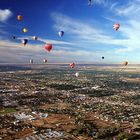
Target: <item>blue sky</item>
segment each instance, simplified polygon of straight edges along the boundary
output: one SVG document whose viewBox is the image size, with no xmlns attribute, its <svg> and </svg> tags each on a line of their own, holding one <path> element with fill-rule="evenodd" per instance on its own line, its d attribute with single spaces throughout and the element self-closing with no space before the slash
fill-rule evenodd
<svg viewBox="0 0 140 140">
<path fill-rule="evenodd" d="M 60 63 L 70 62 L 85 63 L 83 62 L 92 63 L 120 63 L 127 60 L 131 63 L 139 63 L 140 59 L 140 54 L 139 56 L 140 48 L 140 38 L 139 40 L 140 32 L 140 14 L 140 0 L 93 0 L 93 5 L 88 7 L 88 0 L 20 0 L 1 0 L 0 3 L 0 63 L 27 63 L 31 58 L 35 60 L 36 63 L 41 63 L 44 58 L 48 59 L 49 63 L 56 62 L 62 62 Z M 44 46 L 47 43 L 53 43 L 53 50 L 49 53 L 45 51 Z M 22 45 L 20 40 L 25 38 L 29 38 L 29 43 L 25 46 Z M 114 31 L 113 26 L 116 23 L 120 23 L 120 28 L 118 31 Z M 61 30 L 65 32 L 64 36 L 60 38 L 57 33 Z M 16 19 L 19 14 L 23 15 L 23 20 L 20 22 Z M 40 40 L 36 41 L 31 40 L 31 36 L 38 36 Z M 24 27 L 28 28 L 28 33 L 23 33 L 22 30 Z M 12 40 L 11 37 L 14 35 L 19 38 L 16 40 Z M 105 58 L 103 61 L 101 58 L 103 55 Z"/>
</svg>

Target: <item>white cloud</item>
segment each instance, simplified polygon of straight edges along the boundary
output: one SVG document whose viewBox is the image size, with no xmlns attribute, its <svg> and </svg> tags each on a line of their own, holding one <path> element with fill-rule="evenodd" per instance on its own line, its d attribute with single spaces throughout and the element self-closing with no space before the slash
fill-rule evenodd
<svg viewBox="0 0 140 140">
<path fill-rule="evenodd" d="M 63 41 L 55 40 L 47 39 L 39 38 L 38 40 L 44 43 L 51 43 L 55 45 L 55 44 L 60 45 L 74 45 L 74 43 Z"/>
<path fill-rule="evenodd" d="M 139 39 L 140 34 L 139 32 L 140 28 L 139 23 L 139 19 L 129 19 L 121 24 L 121 29 L 117 32 L 114 31 L 114 37 L 113 35 L 108 33 L 108 30 L 104 29 L 104 27 L 100 27 L 100 24 L 99 24 L 95 26 L 92 25 L 76 19 L 71 18 L 65 15 L 58 13 L 54 13 L 51 15 L 55 23 L 54 28 L 58 30 L 64 30 L 68 36 L 69 41 L 71 42 L 66 41 L 47 39 L 39 38 L 39 42 L 40 41 L 38 45 L 33 44 L 29 44 L 26 46 L 24 46 L 18 43 L 14 43 L 9 41 L 0 41 L 0 59 L 6 62 L 11 61 L 15 61 L 24 62 L 31 58 L 36 59 L 38 62 L 41 59 L 46 57 L 50 59 L 51 62 L 58 62 L 81 61 L 93 61 L 93 59 L 98 61 L 101 56 L 104 55 L 108 55 L 109 57 L 113 57 L 113 55 L 128 53 L 134 52 L 135 50 L 139 49 L 140 44 Z M 54 44 L 54 47 L 52 52 L 51 53 L 47 53 L 44 49 L 42 43 L 50 43 Z M 106 45 L 107 47 L 105 52 L 103 52 L 101 48 L 100 51 L 92 51 L 88 48 L 96 47 L 97 46 L 93 44 L 97 44 L 98 46 L 102 46 Z M 119 34 L 120 35 L 125 37 L 123 38 L 115 38 L 115 34 Z M 23 36 L 25 37 L 21 37 L 18 39 L 27 38 L 31 39 L 31 36 L 26 36 L 28 37 Z M 118 48 L 114 49 L 114 46 L 118 46 Z M 125 25 L 127 22 L 127 26 Z"/>
<path fill-rule="evenodd" d="M 140 9 L 139 4 L 140 6 L 140 0 L 135 0 L 132 2 L 133 1 L 129 1 L 124 5 L 118 6 L 118 5 L 114 7 L 115 10 L 111 12 L 115 12 L 118 16 L 117 20 L 118 19 L 121 17 L 123 17 L 123 22 L 121 18 L 120 23 L 122 23 L 122 25 L 120 29 L 121 34 L 125 39 L 124 41 L 122 38 L 122 46 L 124 46 L 124 47 L 117 50 L 116 49 L 116 53 L 137 53 L 137 51 L 140 51 L 140 42 L 139 38 L 140 34 L 139 29 L 140 31 L 140 24 L 139 26 L 140 21 L 140 17 L 139 12 L 140 14 Z"/>
<path fill-rule="evenodd" d="M 50 43 L 54 45 L 74 45 L 74 43 L 70 43 L 72 42 L 58 40 L 48 39 L 38 37 L 37 41 L 39 41 L 46 44 L 46 43 Z M 25 39 L 32 40 L 32 37 L 34 36 L 21 36 L 17 38 L 15 38 L 21 40 L 27 38 Z"/>
<path fill-rule="evenodd" d="M 71 18 L 65 15 L 58 13 L 54 13 L 51 15 L 55 23 L 54 28 L 58 30 L 64 30 L 68 35 L 72 42 L 77 43 L 77 46 L 81 46 L 84 47 L 80 49 L 84 49 L 88 48 L 89 49 L 93 47 L 97 50 L 99 49 L 95 46 L 97 45 L 101 47 L 106 45 L 106 51 L 104 52 L 105 56 L 109 51 L 110 58 L 116 56 L 116 57 L 119 61 L 121 60 L 117 57 L 123 58 L 127 53 L 127 56 L 131 57 L 134 53 L 137 55 L 136 51 L 140 51 L 140 43 L 139 39 L 140 33 L 140 29 L 139 22 L 140 24 L 140 19 L 138 18 L 131 19 L 128 17 L 123 20 L 118 17 L 113 17 L 114 19 L 111 18 L 111 23 L 106 25 L 105 26 L 97 23 L 95 26 L 88 23 L 88 21 L 85 23 L 84 21 L 80 21 L 76 19 Z M 118 32 L 114 31 L 113 33 L 113 28 L 110 28 L 106 29 L 107 25 L 112 27 L 112 22 L 113 24 L 115 23 L 115 19 L 120 22 L 121 26 Z M 77 56 L 78 56 L 78 52 L 82 54 L 88 58 L 89 59 L 90 58 L 90 54 L 89 53 L 89 57 L 84 53 L 80 52 L 78 48 Z M 117 8 L 118 4 L 114 4 L 114 7 Z M 136 15 L 140 15 L 138 11 Z M 114 13 L 114 11 L 112 11 L 112 16 Z M 100 55 L 102 54 L 100 51 Z M 102 49 L 99 50 L 102 51 Z"/>
<path fill-rule="evenodd" d="M 7 34 L 7 32 L 1 29 L 0 30 L 0 34 Z"/>
<path fill-rule="evenodd" d="M 108 0 L 94 0 L 94 3 L 99 4 L 105 5 L 104 6 L 108 4 Z"/>
<path fill-rule="evenodd" d="M 26 46 L 22 45 L 24 44 L 16 43 L 6 40 L 0 40 L 0 62 L 14 63 L 21 62 L 25 62 L 33 56 L 33 57 L 37 57 L 39 53 L 40 54 L 43 53 L 44 49 L 45 48 L 40 47 L 39 45 L 35 45 L 29 44 Z"/>
<path fill-rule="evenodd" d="M 109 33 L 104 30 L 104 27 L 99 28 L 97 25 L 93 26 L 94 25 L 87 24 L 81 21 L 76 20 L 62 14 L 58 13 L 54 13 L 53 12 L 52 17 L 55 22 L 54 28 L 58 30 L 64 30 L 69 36 L 72 40 L 74 42 L 81 42 L 82 45 L 82 42 L 87 42 L 91 44 L 97 43 L 100 44 L 104 44 L 121 45 L 121 40 L 112 38 L 114 37 L 110 35 L 109 34 Z M 112 28 L 113 31 L 113 26 L 111 26 Z M 100 26 L 100 23 L 99 24 Z"/>
<path fill-rule="evenodd" d="M 12 12 L 8 9 L 3 9 L 5 10 L 0 9 L 0 22 L 4 22 L 8 20 L 12 15 Z"/>
<path fill-rule="evenodd" d="M 7 40 L 1 40 L 0 43 L 0 62 L 13 63 L 28 63 L 31 58 L 35 60 L 36 63 L 41 62 L 42 64 L 42 60 L 45 58 L 47 58 L 49 62 L 73 62 L 86 61 L 93 62 L 93 56 L 94 58 L 94 62 L 96 61 L 95 57 L 100 58 L 101 54 L 100 53 L 96 53 L 88 51 L 79 50 L 75 51 L 62 49 L 64 50 L 60 49 L 56 50 L 55 47 L 49 54 L 44 48 L 40 43 L 40 45 L 28 44 L 25 46 L 19 43 L 15 43 Z M 87 60 L 87 57 L 89 57 L 91 58 Z M 58 48 L 60 47 L 58 46 L 57 46 Z"/>
<path fill-rule="evenodd" d="M 95 20 L 96 24 L 91 24 L 87 21 L 83 21 L 69 17 L 60 13 L 52 13 L 51 16 L 54 21 L 54 29 L 58 31 L 60 30 L 64 30 L 66 34 L 67 41 L 39 38 L 39 45 L 29 44 L 26 46 L 19 45 L 18 43 L 14 43 L 9 41 L 0 41 L 0 60 L 7 61 L 5 62 L 11 61 L 15 61 L 24 62 L 32 57 L 34 59 L 39 60 L 46 57 L 52 62 L 59 62 L 82 61 L 95 61 L 100 59 L 102 55 L 108 55 L 106 59 L 116 61 L 111 58 L 118 58 L 119 62 L 121 57 L 122 58 L 125 53 L 131 57 L 134 53 L 137 54 L 136 51 L 140 51 L 140 43 L 139 39 L 140 33 L 140 27 L 139 22 L 140 24 L 139 11 L 140 13 L 138 2 L 140 3 L 140 0 L 136 0 L 130 5 L 131 1 L 125 5 L 121 5 L 121 6 L 117 3 L 111 3 L 106 0 L 103 1 L 99 0 L 94 1 L 99 4 L 108 4 L 109 9 L 108 9 L 111 14 L 109 14 L 110 18 L 106 18 L 107 20 L 111 20 L 111 23 L 108 22 L 103 24 Z M 53 51 L 50 53 L 45 52 L 42 43 L 52 43 L 54 46 Z M 113 25 L 116 20 L 121 24 L 119 31 L 113 31 Z M 104 52 L 102 49 L 102 46 L 107 48 Z M 92 51 L 92 48 L 95 48 L 96 51 Z M 27 38 L 25 37 L 21 37 L 18 39 Z M 31 36 L 26 37 L 31 39 Z M 122 14 L 124 18 L 122 21 Z M 97 52 L 99 46 L 100 50 Z M 116 13 L 114 16 L 114 12 Z M 133 14 L 133 19 L 132 17 Z"/>
<path fill-rule="evenodd" d="M 134 0 L 132 1 L 128 1 L 126 4 L 119 6 L 114 7 L 114 9 L 115 13 L 121 16 L 133 16 L 131 15 L 139 16 L 136 14 L 140 12 L 140 6 L 139 8 L 140 2 L 139 0 Z"/>
</svg>

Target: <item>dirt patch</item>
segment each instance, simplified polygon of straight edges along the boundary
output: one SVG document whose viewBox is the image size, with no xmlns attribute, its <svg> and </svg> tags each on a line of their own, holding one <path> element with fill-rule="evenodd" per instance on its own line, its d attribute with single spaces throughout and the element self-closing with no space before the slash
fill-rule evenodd
<svg viewBox="0 0 140 140">
<path fill-rule="evenodd" d="M 91 122 L 95 123 L 98 128 L 105 127 L 115 126 L 115 124 L 110 122 L 111 121 L 105 121 L 98 118 L 95 116 L 100 116 L 94 113 L 87 113 L 86 118 L 85 120 Z"/>
<path fill-rule="evenodd" d="M 78 140 L 93 140 L 93 137 L 92 139 L 88 137 L 88 138 L 84 136 L 80 136 L 79 135 Z"/>
<path fill-rule="evenodd" d="M 40 106 L 40 109 L 52 109 L 56 108 L 61 110 L 66 109 L 70 107 L 70 104 L 62 103 L 58 103 L 56 104 L 47 104 Z"/>
<path fill-rule="evenodd" d="M 64 124 L 72 122 L 74 122 L 74 118 L 68 115 L 62 114 L 53 114 L 49 116 L 48 117 L 43 119 L 45 123 L 51 123 L 55 124 L 60 123 Z"/>
<path fill-rule="evenodd" d="M 71 132 L 71 131 L 76 129 L 76 125 L 74 124 L 69 124 L 65 125 L 59 125 L 58 129 L 68 132 L 68 133 Z"/>
<path fill-rule="evenodd" d="M 46 118 L 42 118 L 38 120 L 36 120 L 32 122 L 30 122 L 31 124 L 32 125 L 36 127 L 41 127 L 55 129 L 70 131 L 73 129 L 74 129 L 77 127 L 73 124 L 75 124 L 75 119 L 72 117 L 68 115 L 60 114 L 53 114 L 51 115 L 50 115 Z"/>
<path fill-rule="evenodd" d="M 31 129 L 26 129 L 22 131 L 16 133 L 16 135 L 14 136 L 17 140 L 18 139 L 29 136 L 33 133 L 33 129 L 29 128 Z"/>
<path fill-rule="evenodd" d="M 44 124 L 44 123 L 43 119 L 38 119 L 40 120 L 36 120 L 30 123 L 32 124 L 32 125 L 37 127 L 45 125 Z"/>
</svg>

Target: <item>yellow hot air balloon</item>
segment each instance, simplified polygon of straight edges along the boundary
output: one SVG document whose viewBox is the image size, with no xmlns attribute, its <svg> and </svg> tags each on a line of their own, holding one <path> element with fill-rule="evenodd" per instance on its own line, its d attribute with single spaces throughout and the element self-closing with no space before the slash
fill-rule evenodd
<svg viewBox="0 0 140 140">
<path fill-rule="evenodd" d="M 28 32 L 27 28 L 23 28 L 23 32 L 25 33 Z"/>
</svg>

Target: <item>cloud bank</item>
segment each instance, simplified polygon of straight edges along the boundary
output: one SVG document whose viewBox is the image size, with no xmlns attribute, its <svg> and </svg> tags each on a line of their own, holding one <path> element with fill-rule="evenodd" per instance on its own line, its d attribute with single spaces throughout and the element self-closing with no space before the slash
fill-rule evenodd
<svg viewBox="0 0 140 140">
<path fill-rule="evenodd" d="M 5 10 L 1 9 L 0 10 L 0 22 L 4 22 L 8 20 L 12 15 L 12 12 L 8 9 L 3 9 Z"/>
</svg>

